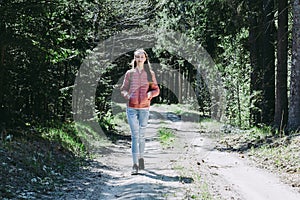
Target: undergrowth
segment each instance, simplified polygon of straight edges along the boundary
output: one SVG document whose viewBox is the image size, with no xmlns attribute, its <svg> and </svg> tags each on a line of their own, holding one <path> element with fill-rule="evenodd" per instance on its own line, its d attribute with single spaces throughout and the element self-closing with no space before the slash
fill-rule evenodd
<svg viewBox="0 0 300 200">
<path fill-rule="evenodd" d="M 60 188 L 64 182 L 64 180 L 80 169 L 86 162 L 85 160 L 88 155 L 73 124 L 69 123 L 64 124 L 52 122 L 45 126 L 37 128 L 31 128 L 26 130 L 14 129 L 10 129 L 2 131 L 2 136 L 0 142 L 0 199 L 46 199 L 54 192 Z"/>
<path fill-rule="evenodd" d="M 82 156 L 86 153 L 84 144 L 82 143 L 81 139 L 80 134 L 76 128 L 74 123 L 68 123 L 70 124 L 65 124 L 57 125 L 49 127 L 42 127 L 38 129 L 41 134 L 41 136 L 47 140 L 59 142 L 63 147 L 76 155 Z"/>
</svg>

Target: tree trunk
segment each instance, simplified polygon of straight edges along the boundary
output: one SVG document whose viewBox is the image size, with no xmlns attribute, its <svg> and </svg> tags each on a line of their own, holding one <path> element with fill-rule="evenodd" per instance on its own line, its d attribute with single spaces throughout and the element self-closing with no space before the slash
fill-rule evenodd
<svg viewBox="0 0 300 200">
<path fill-rule="evenodd" d="M 182 92 L 184 89 L 183 85 L 182 84 L 182 78 L 181 71 L 181 67 L 179 64 L 178 74 L 178 78 L 177 76 L 178 80 L 178 101 L 181 105 L 182 103 Z"/>
<path fill-rule="evenodd" d="M 294 0 L 293 5 L 293 30 L 292 59 L 291 73 L 290 84 L 290 96 L 288 122 L 288 129 L 291 131 L 295 131 L 300 129 L 300 4 L 299 0 Z"/>
<path fill-rule="evenodd" d="M 262 57 L 261 48 L 262 50 L 261 43 L 261 21 L 262 5 L 260 1 L 249 0 L 248 5 L 250 9 L 249 18 L 249 33 L 250 55 L 250 60 L 252 69 L 251 72 L 250 90 L 251 96 L 251 101 L 250 99 L 252 105 L 250 109 L 250 126 L 257 125 L 261 123 L 261 114 L 262 106 L 261 102 L 262 82 Z"/>
<path fill-rule="evenodd" d="M 3 24 L 1 20 L 0 23 L 0 112 L 2 116 L 3 114 L 4 116 L 3 109 L 5 107 L 4 103 L 5 91 L 4 93 L 5 87 L 5 80 L 3 79 L 7 78 L 5 76 L 5 60 L 6 42 L 7 38 L 6 29 L 4 25 L 4 22 Z M 1 121 L 4 121 L 1 119 L 1 115 L 0 117 Z"/>
<path fill-rule="evenodd" d="M 275 109 L 275 51 L 274 42 L 275 44 L 274 35 L 275 30 L 274 19 L 274 0 L 264 0 L 263 3 L 263 39 L 262 43 L 263 47 L 262 55 L 263 81 L 263 88 L 262 99 L 263 97 L 262 106 L 262 123 L 269 125 L 273 122 Z"/>
<path fill-rule="evenodd" d="M 64 122 L 67 118 L 68 117 L 67 114 L 67 107 L 66 109 L 67 102 L 67 96 L 66 98 L 65 94 L 61 94 L 59 95 L 63 95 L 62 108 L 62 117 L 61 121 Z M 66 88 L 68 86 L 68 82 L 69 70 L 68 71 L 69 66 L 69 62 L 65 62 L 67 63 L 64 63 L 64 71 L 63 88 Z"/>
<path fill-rule="evenodd" d="M 288 108 L 287 85 L 287 63 L 288 53 L 287 55 L 288 47 L 288 0 L 279 0 L 278 3 L 278 30 L 277 59 L 278 60 L 276 74 L 276 92 L 275 105 L 274 128 L 281 130 L 285 129 L 287 124 Z"/>
<path fill-rule="evenodd" d="M 0 45 L 1 54 L 0 55 L 1 56 L 0 59 L 0 110 L 3 106 L 4 100 L 4 61 L 5 51 L 5 47 L 4 45 Z"/>
<path fill-rule="evenodd" d="M 8 118 L 7 115 L 7 111 L 4 109 L 6 108 L 4 100 L 5 96 L 5 80 L 4 82 L 5 75 L 5 71 L 4 67 L 5 67 L 4 61 L 5 51 L 5 45 L 1 44 L 1 41 L 0 44 L 0 51 L 1 49 L 0 56 L 0 128 L 3 128 L 7 125 L 3 122 L 7 122 Z"/>
</svg>

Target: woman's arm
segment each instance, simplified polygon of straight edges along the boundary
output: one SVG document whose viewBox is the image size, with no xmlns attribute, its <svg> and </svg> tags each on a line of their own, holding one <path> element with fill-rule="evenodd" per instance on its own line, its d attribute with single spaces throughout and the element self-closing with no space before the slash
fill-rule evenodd
<svg viewBox="0 0 300 200">
<path fill-rule="evenodd" d="M 130 71 L 128 70 L 125 75 L 124 78 L 123 83 L 120 89 L 121 90 L 121 94 L 125 99 L 129 100 L 130 98 L 129 92 L 130 86 L 130 81 L 129 79 L 130 75 Z"/>
<path fill-rule="evenodd" d="M 152 97 L 151 98 L 158 96 L 160 92 L 160 90 L 158 86 L 155 74 L 153 71 L 151 71 L 152 77 L 153 82 L 151 83 L 150 84 L 150 89 L 149 87 L 150 91 L 148 93 L 148 97 Z"/>
</svg>

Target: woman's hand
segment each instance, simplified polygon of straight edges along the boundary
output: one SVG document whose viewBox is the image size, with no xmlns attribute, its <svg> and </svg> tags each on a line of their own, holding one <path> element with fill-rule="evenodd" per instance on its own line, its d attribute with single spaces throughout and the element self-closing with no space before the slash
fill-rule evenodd
<svg viewBox="0 0 300 200">
<path fill-rule="evenodd" d="M 147 94 L 148 99 L 151 99 L 152 97 L 152 92 L 150 90 Z"/>
<path fill-rule="evenodd" d="M 127 91 L 123 91 L 121 92 L 125 99 L 129 100 L 130 99 L 130 95 Z"/>
<path fill-rule="evenodd" d="M 126 93 L 126 97 L 129 101 L 130 97 L 130 95 L 127 91 Z"/>
</svg>

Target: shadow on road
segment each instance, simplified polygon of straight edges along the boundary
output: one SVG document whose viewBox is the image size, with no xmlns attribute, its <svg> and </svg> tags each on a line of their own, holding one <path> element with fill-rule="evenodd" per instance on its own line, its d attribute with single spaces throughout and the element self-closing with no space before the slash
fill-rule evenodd
<svg viewBox="0 0 300 200">
<path fill-rule="evenodd" d="M 174 182 L 178 182 L 187 183 L 189 184 L 194 182 L 193 178 L 177 176 L 168 176 L 161 174 L 159 174 L 153 171 L 148 170 L 144 170 L 148 173 L 142 174 L 141 175 L 154 179 L 163 181 Z"/>
<path fill-rule="evenodd" d="M 163 120 L 168 120 L 172 122 L 177 122 L 181 121 L 186 122 L 200 122 L 208 118 L 208 116 L 203 116 L 199 114 L 192 112 L 184 112 L 180 114 L 177 114 L 173 112 L 159 112 L 151 110 L 150 113 L 150 119 Z"/>
</svg>

